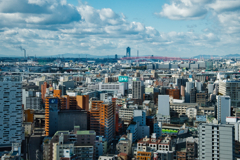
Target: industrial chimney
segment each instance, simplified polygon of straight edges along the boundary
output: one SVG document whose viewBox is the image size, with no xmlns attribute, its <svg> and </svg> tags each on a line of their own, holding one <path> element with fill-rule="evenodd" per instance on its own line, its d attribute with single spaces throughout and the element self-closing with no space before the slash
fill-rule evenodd
<svg viewBox="0 0 240 160">
<path fill-rule="evenodd" d="M 24 59 L 26 59 L 26 50 L 24 48 Z"/>
</svg>

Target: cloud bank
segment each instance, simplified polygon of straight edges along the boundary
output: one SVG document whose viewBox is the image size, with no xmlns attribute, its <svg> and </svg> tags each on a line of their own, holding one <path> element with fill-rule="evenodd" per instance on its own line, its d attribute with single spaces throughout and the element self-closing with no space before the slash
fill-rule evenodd
<svg viewBox="0 0 240 160">
<path fill-rule="evenodd" d="M 158 16 L 168 18 L 174 20 L 189 20 L 204 19 L 210 13 L 216 20 L 218 28 L 206 28 L 203 33 L 185 32 L 161 32 L 150 26 L 146 26 L 142 23 L 133 21 L 128 21 L 123 14 L 118 14 L 109 8 L 96 9 L 85 3 L 81 3 L 77 6 L 68 4 L 66 0 L 9 0 L 7 1 L 0 1 L 0 54 L 14 54 L 20 52 L 13 46 L 23 46 L 29 55 L 50 55 L 66 53 L 86 53 L 98 55 L 98 54 L 105 55 L 125 54 L 125 48 L 128 46 L 136 50 L 140 50 L 140 54 L 148 55 L 153 54 L 159 56 L 187 56 L 191 57 L 194 54 L 226 54 L 226 52 L 236 53 L 239 49 L 236 44 L 240 41 L 238 37 L 240 29 L 240 23 L 239 19 L 240 15 L 239 10 L 240 3 L 237 1 L 226 2 L 218 0 L 174 0 L 169 4 L 163 4 L 161 12 L 157 13 Z M 195 25 L 185 27 L 192 28 L 198 27 Z"/>
</svg>

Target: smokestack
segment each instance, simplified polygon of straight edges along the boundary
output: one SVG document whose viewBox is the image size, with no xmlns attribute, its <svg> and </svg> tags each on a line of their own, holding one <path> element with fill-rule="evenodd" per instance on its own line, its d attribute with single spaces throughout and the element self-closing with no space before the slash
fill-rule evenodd
<svg viewBox="0 0 240 160">
<path fill-rule="evenodd" d="M 24 52 L 24 59 L 26 59 L 26 50 L 24 49 L 23 48 Z"/>
<path fill-rule="evenodd" d="M 26 50 L 21 46 L 17 47 L 22 51 L 23 49 L 24 53 L 24 59 L 26 59 Z"/>
</svg>

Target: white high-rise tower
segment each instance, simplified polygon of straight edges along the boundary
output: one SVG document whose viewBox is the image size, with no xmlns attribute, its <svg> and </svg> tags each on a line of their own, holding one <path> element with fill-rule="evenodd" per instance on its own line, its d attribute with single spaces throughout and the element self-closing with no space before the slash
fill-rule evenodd
<svg viewBox="0 0 240 160">
<path fill-rule="evenodd" d="M 0 77 L 0 146 L 12 146 L 12 143 L 17 143 L 21 144 L 24 131 L 22 125 L 22 90 L 21 77 L 19 76 L 3 76 L 5 77 Z"/>
</svg>

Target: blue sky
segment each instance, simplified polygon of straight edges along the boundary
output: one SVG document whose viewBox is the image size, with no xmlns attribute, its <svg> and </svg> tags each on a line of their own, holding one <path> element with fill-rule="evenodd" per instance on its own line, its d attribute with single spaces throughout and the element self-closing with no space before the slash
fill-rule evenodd
<svg viewBox="0 0 240 160">
<path fill-rule="evenodd" d="M 37 55 L 54 55 L 67 53 L 101 55 L 124 55 L 127 46 L 131 47 L 133 56 L 139 51 L 140 55 L 172 56 L 175 57 L 192 57 L 199 54 L 218 55 L 235 54 L 240 53 L 240 0 L 156 0 L 152 1 L 140 0 L 80 0 L 10 0 L 6 1 L 0 1 L 0 55 L 18 55 L 23 53 L 19 48 L 20 45 L 27 50 L 27 54 L 31 56 Z"/>
</svg>

